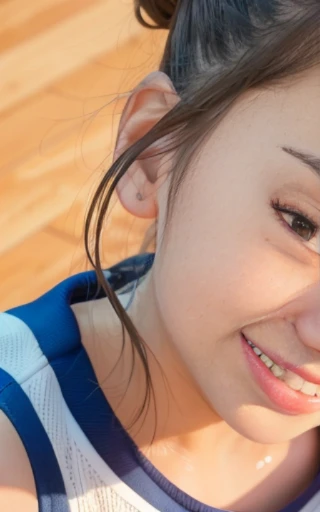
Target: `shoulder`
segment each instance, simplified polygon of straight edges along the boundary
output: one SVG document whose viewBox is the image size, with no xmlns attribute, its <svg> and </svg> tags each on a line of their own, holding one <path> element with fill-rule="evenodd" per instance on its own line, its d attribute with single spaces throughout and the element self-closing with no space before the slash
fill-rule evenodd
<svg viewBox="0 0 320 512">
<path fill-rule="evenodd" d="M 17 425 L 12 423 L 10 416 L 15 417 L 15 408 L 21 405 L 20 397 L 17 391 L 19 387 L 18 383 L 26 380 L 42 366 L 47 363 L 30 330 L 24 322 L 9 314 L 1 313 L 0 318 L 0 510 L 36 512 L 38 508 L 38 501 L 36 495 L 35 483 L 31 466 L 26 450 L 17 430 Z"/>
<path fill-rule="evenodd" d="M 38 503 L 32 470 L 23 444 L 16 431 L 11 423 L 4 413 L 0 411 L 0 510 L 9 510 L 12 512 L 19 512 L 22 510 L 25 512 L 38 512 Z"/>
<path fill-rule="evenodd" d="M 17 307 L 0 314 L 0 510 L 35 512 L 47 495 L 55 496 L 57 488 L 61 497 L 65 494 L 61 473 L 49 433 L 55 420 L 51 416 L 47 422 L 48 409 L 53 410 L 51 402 L 58 405 L 62 399 L 58 393 L 58 385 L 54 382 L 53 373 L 50 362 L 61 359 L 79 343 L 76 322 L 68 301 L 70 295 L 79 285 L 86 287 L 86 279 L 74 276 L 62 282 L 34 301 Z"/>
<path fill-rule="evenodd" d="M 11 309 L 0 315 L 0 367 L 3 367 L 3 360 L 1 356 L 1 349 L 6 355 L 6 361 L 10 361 L 12 370 L 14 366 L 13 359 L 33 371 L 45 363 L 43 356 L 49 361 L 59 358 L 65 354 L 74 350 L 79 344 L 79 334 L 76 319 L 70 306 L 71 298 L 79 296 L 83 299 L 91 290 L 95 291 L 95 277 L 93 272 L 85 272 L 71 276 L 64 280 L 35 300 Z M 26 357 L 27 353 L 31 357 Z"/>
<path fill-rule="evenodd" d="M 43 424 L 49 394 L 58 396 L 58 385 L 55 381 L 52 366 L 57 361 L 63 361 L 81 345 L 77 322 L 69 304 L 70 295 L 79 284 L 78 276 L 74 276 L 59 284 L 45 294 L 34 301 L 14 308 L 6 312 L 0 313 L 0 408 L 11 421 L 21 437 L 25 437 L 31 452 L 35 449 L 34 443 L 30 443 L 30 432 L 37 430 L 40 436 L 42 425 L 46 431 L 47 426 L 38 424 L 40 419 Z"/>
<path fill-rule="evenodd" d="M 33 512 L 44 506 L 47 496 L 51 496 L 51 510 L 67 510 L 65 489 L 60 465 L 55 452 L 55 432 L 65 427 L 60 412 L 64 410 L 64 402 L 52 366 L 55 361 L 63 362 L 80 342 L 75 317 L 69 305 L 70 295 L 80 282 L 77 276 L 73 276 L 34 301 L 20 306 L 0 314 L 0 510 Z"/>
</svg>

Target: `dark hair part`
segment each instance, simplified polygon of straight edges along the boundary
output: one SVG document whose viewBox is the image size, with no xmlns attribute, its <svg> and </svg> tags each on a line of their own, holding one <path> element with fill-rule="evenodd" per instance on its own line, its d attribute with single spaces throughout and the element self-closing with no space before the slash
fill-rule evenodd
<svg viewBox="0 0 320 512">
<path fill-rule="evenodd" d="M 295 76 L 320 63 L 320 0 L 134 0 L 136 17 L 142 25 L 152 28 L 169 28 L 169 33 L 160 69 L 169 76 L 180 98 L 179 102 L 142 138 L 124 152 L 107 171 L 97 189 L 89 209 L 85 226 L 85 244 L 87 255 L 96 272 L 99 285 L 103 288 L 122 324 L 124 349 L 125 330 L 129 334 L 133 356 L 137 353 L 143 364 L 146 381 L 146 394 L 139 413 L 139 417 L 149 403 L 153 391 L 148 362 L 147 348 L 132 322 L 104 277 L 100 256 L 101 232 L 111 197 L 119 181 L 136 159 L 143 157 L 143 152 L 153 143 L 165 137 L 171 141 L 165 151 L 175 151 L 175 157 L 173 162 L 167 212 L 167 222 L 171 215 L 175 196 L 186 174 L 187 167 L 204 138 L 213 131 L 230 110 L 236 100 L 246 91 L 276 85 L 284 85 L 287 78 Z M 89 236 L 95 217 L 94 247 L 92 256 L 89 247 Z M 151 22 L 145 21 L 145 14 L 151 18 Z"/>
</svg>

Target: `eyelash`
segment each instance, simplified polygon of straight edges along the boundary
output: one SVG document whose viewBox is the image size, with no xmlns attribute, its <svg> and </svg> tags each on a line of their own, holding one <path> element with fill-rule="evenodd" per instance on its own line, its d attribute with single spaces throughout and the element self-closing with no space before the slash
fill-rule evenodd
<svg viewBox="0 0 320 512">
<path fill-rule="evenodd" d="M 278 198 L 270 202 L 275 211 L 286 213 L 290 215 L 298 217 L 303 220 L 310 225 L 310 228 L 313 232 L 311 239 L 309 241 L 305 240 L 303 241 L 307 243 L 310 242 L 319 231 L 320 227 L 316 220 L 304 212 L 296 208 L 292 208 L 289 204 L 282 202 Z M 280 220 L 284 221 L 292 232 L 301 239 L 304 239 L 298 235 L 283 218 Z"/>
</svg>

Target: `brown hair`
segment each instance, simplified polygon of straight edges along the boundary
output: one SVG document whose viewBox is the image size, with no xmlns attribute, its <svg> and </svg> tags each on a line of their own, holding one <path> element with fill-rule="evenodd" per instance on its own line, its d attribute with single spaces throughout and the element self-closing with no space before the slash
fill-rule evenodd
<svg viewBox="0 0 320 512">
<path fill-rule="evenodd" d="M 132 346 L 132 353 L 140 357 L 145 371 L 146 385 L 145 399 L 139 411 L 139 416 L 148 404 L 153 391 L 148 362 L 146 346 L 112 289 L 104 277 L 99 250 L 102 228 L 112 195 L 119 181 L 131 165 L 154 142 L 169 136 L 170 144 L 165 151 L 176 151 L 172 169 L 167 214 L 167 221 L 171 215 L 175 197 L 186 174 L 188 164 L 206 135 L 214 130 L 240 96 L 249 89 L 266 87 L 270 85 L 285 85 L 285 79 L 299 74 L 320 63 L 320 0 L 235 0 L 134 0 L 135 15 L 142 25 L 152 28 L 168 28 L 169 33 L 160 69 L 169 76 L 181 100 L 150 131 L 122 154 L 107 171 L 97 189 L 89 209 L 85 226 L 85 246 L 88 257 L 96 272 L 99 285 L 103 288 L 122 324 L 124 344 L 126 330 L 129 335 Z M 89 236 L 95 217 L 94 247 L 92 256 L 89 247 Z M 151 22 L 146 21 L 145 14 L 150 18 Z"/>
</svg>

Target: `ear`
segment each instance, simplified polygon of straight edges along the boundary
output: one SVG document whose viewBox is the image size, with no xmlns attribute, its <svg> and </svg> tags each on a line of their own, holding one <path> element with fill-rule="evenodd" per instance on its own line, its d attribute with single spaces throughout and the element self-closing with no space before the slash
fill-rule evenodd
<svg viewBox="0 0 320 512">
<path fill-rule="evenodd" d="M 180 99 L 177 94 L 168 76 L 161 72 L 154 72 L 147 76 L 131 94 L 128 100 L 121 117 L 116 145 L 114 153 L 114 161 L 128 148 L 144 136 Z M 157 190 L 159 183 L 159 173 L 161 156 L 157 155 L 161 145 L 155 143 L 142 154 L 130 167 L 117 185 L 117 194 L 122 205 L 129 213 L 142 218 L 156 218 L 158 213 Z M 161 165 L 161 174 L 167 174 Z"/>
</svg>

